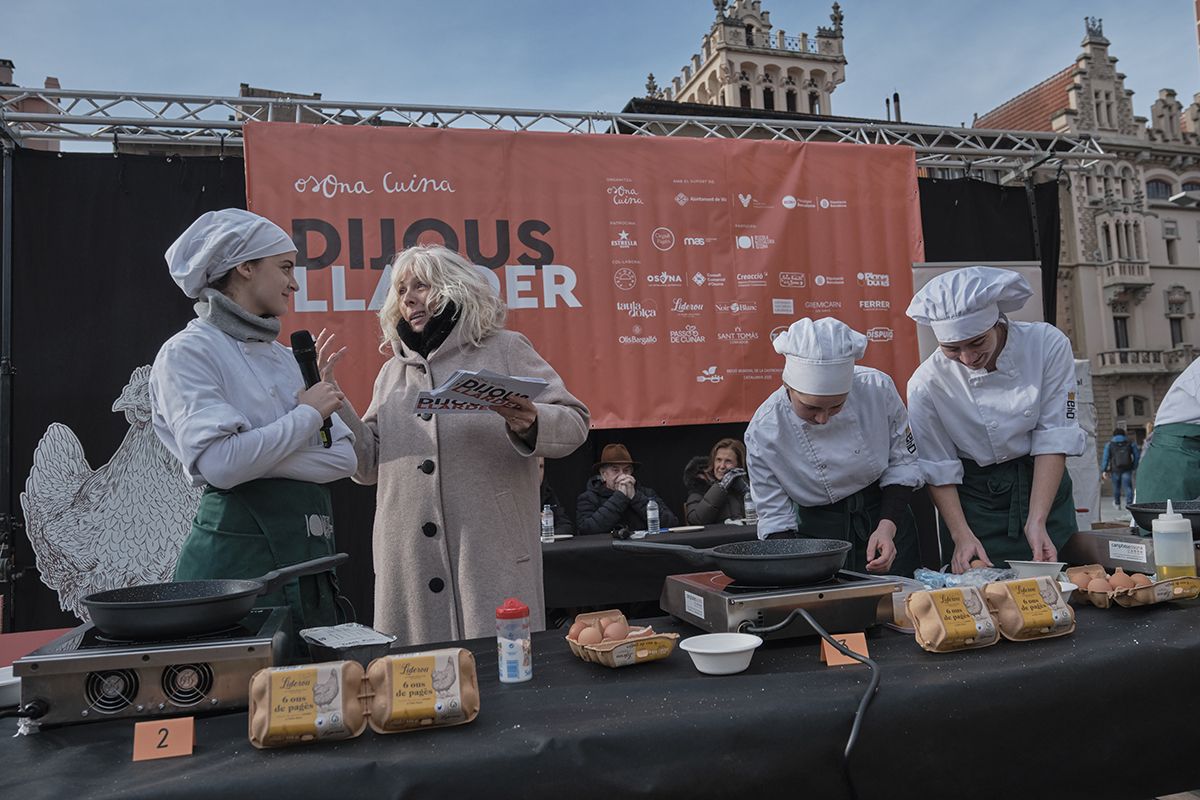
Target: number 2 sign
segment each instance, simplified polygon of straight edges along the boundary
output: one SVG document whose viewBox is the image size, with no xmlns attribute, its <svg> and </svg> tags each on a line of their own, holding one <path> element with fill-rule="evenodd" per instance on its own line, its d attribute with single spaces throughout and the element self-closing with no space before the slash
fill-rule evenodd
<svg viewBox="0 0 1200 800">
<path fill-rule="evenodd" d="M 194 717 L 184 717 L 140 722 L 135 725 L 134 732 L 133 761 L 137 761 L 191 755 L 194 747 Z"/>
</svg>

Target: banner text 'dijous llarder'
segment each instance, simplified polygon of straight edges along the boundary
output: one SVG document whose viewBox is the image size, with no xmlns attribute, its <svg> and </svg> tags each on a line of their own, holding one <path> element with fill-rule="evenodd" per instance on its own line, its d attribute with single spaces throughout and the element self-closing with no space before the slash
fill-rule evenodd
<svg viewBox="0 0 1200 800">
<path fill-rule="evenodd" d="M 300 289 L 282 330 L 330 328 L 350 349 L 338 376 L 358 410 L 365 410 L 381 361 L 377 315 L 388 288 L 387 262 L 398 249 L 415 244 L 443 243 L 481 266 L 510 308 L 508 327 L 523 332 L 591 410 L 595 427 L 617 427 L 744 421 L 779 383 L 783 359 L 772 350 L 771 338 L 796 318 L 834 315 L 866 334 L 872 340 L 863 363 L 891 373 L 901 390 L 917 362 L 916 332 L 903 313 L 912 292 L 911 265 L 923 259 L 913 150 L 901 147 L 573 134 L 248 123 L 245 128 L 249 208 L 290 230 L 297 243 Z"/>
</svg>

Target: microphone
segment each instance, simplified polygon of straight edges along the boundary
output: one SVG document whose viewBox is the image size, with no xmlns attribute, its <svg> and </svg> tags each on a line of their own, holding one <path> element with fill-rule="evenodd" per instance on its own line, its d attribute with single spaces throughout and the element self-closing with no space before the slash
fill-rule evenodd
<svg viewBox="0 0 1200 800">
<path fill-rule="evenodd" d="M 290 337 L 293 354 L 299 366 L 306 388 L 310 388 L 321 380 L 320 373 L 317 362 L 316 346 L 311 333 L 305 328 L 292 333 Z M 332 444 L 331 431 L 331 421 L 326 417 L 319 432 L 323 448 L 330 448 Z"/>
</svg>

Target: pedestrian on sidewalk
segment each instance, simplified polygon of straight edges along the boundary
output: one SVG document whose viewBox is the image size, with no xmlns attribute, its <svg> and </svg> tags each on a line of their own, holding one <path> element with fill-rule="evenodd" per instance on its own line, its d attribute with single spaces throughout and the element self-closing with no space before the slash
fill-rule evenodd
<svg viewBox="0 0 1200 800">
<path fill-rule="evenodd" d="M 1122 497 L 1126 497 L 1126 503 L 1133 502 L 1133 477 L 1138 465 L 1140 454 L 1137 445 L 1127 437 L 1124 429 L 1115 429 L 1112 438 L 1105 446 L 1101 467 L 1103 479 L 1112 479 L 1114 508 L 1122 507 Z"/>
</svg>

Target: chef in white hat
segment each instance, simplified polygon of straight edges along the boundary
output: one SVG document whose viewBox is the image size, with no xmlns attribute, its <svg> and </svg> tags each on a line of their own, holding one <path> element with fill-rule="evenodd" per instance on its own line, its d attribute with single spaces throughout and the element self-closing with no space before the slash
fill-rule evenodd
<svg viewBox="0 0 1200 800">
<path fill-rule="evenodd" d="M 1058 549 L 1077 530 L 1070 478 L 1064 469 L 1066 456 L 1082 454 L 1086 437 L 1076 421 L 1074 359 L 1068 338 L 1051 324 L 1009 321 L 1004 314 L 1022 308 L 1033 293 L 1027 281 L 1014 271 L 975 265 L 939 275 L 917 292 L 907 311 L 908 317 L 931 328 L 940 345 L 918 368 L 908 383 L 909 412 L 920 455 L 920 467 L 939 512 L 944 560 L 960 573 L 973 563 L 991 565 L 1011 559 L 1055 561 Z"/>
<path fill-rule="evenodd" d="M 351 431 L 336 415 L 344 397 L 331 383 L 321 382 L 307 389 L 292 352 L 276 341 L 292 294 L 298 287 L 293 275 L 297 252 L 291 238 L 270 220 L 238 208 L 204 213 L 165 252 L 171 276 L 189 298 L 195 298 L 197 317 L 162 346 L 152 366 L 149 387 L 154 430 L 194 485 L 206 487 L 176 567 L 176 580 L 254 578 L 280 567 L 334 553 L 329 489 L 323 484 L 354 474 L 357 464 Z M 259 597 L 259 605 L 291 606 L 293 629 L 334 623 L 336 586 L 330 572 L 289 582 L 281 590 Z M 332 420 L 332 447 L 323 447 L 318 432 L 327 416 Z"/>
<path fill-rule="evenodd" d="M 783 383 L 756 411 L 745 436 L 752 495 L 757 507 L 759 538 L 841 538 L 852 543 L 847 569 L 910 575 L 919 564 L 915 528 L 908 504 L 910 494 L 922 484 L 906 410 L 890 377 L 877 370 L 854 364 L 866 350 L 867 338 L 835 318 L 799 319 L 773 341 L 775 351 L 784 356 Z"/>
</svg>

